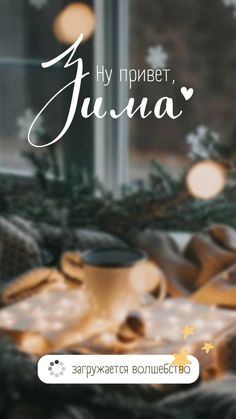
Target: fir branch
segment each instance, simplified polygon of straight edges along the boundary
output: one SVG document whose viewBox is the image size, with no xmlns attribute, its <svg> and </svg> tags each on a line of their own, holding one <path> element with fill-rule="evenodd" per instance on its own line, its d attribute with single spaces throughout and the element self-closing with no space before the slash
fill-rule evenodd
<svg viewBox="0 0 236 419">
<path fill-rule="evenodd" d="M 62 178 L 56 154 L 50 147 L 44 152 L 37 153 L 32 152 L 24 154 L 33 166 L 35 173 L 33 183 L 27 190 L 24 184 L 18 184 L 15 179 L 4 179 L 0 187 L 0 214 L 5 215 L 16 214 L 32 220 L 70 228 L 87 227 L 99 229 L 125 237 L 130 230 L 143 228 L 149 226 L 165 230 L 197 231 L 217 222 L 224 223 L 236 227 L 235 215 L 236 211 L 235 170 L 233 165 L 230 170 L 229 184 L 223 193 L 217 199 L 206 201 L 197 200 L 191 197 L 186 188 L 186 171 L 178 179 L 173 177 L 159 162 L 153 162 L 151 172 L 147 182 L 140 181 L 122 188 L 121 197 L 117 198 L 110 192 L 106 191 L 100 183 L 93 177 L 75 167 L 71 167 L 67 178 Z M 218 152 L 222 159 L 227 157 L 228 148 L 221 147 Z M 236 149 L 236 142 L 234 138 L 234 146 Z"/>
</svg>

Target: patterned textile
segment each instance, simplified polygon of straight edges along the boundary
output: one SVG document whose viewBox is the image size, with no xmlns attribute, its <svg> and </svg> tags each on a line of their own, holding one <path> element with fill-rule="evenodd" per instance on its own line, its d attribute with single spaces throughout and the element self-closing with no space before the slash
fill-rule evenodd
<svg viewBox="0 0 236 419">
<path fill-rule="evenodd" d="M 7 218 L 0 217 L 0 282 L 4 283 L 34 268 L 42 266 L 48 266 L 57 265 L 60 256 L 63 251 L 70 250 L 76 250 L 83 251 L 90 248 L 98 247 L 125 246 L 123 241 L 109 234 L 96 231 L 81 229 L 73 230 L 65 230 L 52 226 L 43 224 L 37 226 L 19 217 L 11 217 Z"/>
<path fill-rule="evenodd" d="M 34 237 L 25 229 L 16 224 L 12 221 L 0 217 L 0 281 L 6 281 L 26 271 L 38 266 L 42 265 L 42 260 L 39 247 Z"/>
</svg>

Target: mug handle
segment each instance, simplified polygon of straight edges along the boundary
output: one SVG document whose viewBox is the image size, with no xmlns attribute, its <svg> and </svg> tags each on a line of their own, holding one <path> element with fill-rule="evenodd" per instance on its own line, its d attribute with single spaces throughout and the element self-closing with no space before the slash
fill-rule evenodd
<svg viewBox="0 0 236 419">
<path fill-rule="evenodd" d="M 80 252 L 76 251 L 67 252 L 64 252 L 62 256 L 60 262 L 61 269 L 66 278 L 67 278 L 76 282 L 79 284 L 83 283 L 85 278 L 84 267 L 81 257 L 81 256 Z"/>
<path fill-rule="evenodd" d="M 145 294 L 153 297 L 153 301 L 150 303 L 141 303 L 142 307 L 153 307 L 160 303 L 162 301 L 163 301 L 166 296 L 167 292 L 167 284 L 166 279 L 164 275 L 160 269 L 153 263 L 153 262 L 149 261 L 147 263 L 146 270 L 151 277 L 151 278 L 156 279 L 154 278 L 158 279 L 158 282 L 154 288 L 150 291 L 146 293 Z M 158 291 L 157 293 L 156 295 L 156 291 Z"/>
</svg>

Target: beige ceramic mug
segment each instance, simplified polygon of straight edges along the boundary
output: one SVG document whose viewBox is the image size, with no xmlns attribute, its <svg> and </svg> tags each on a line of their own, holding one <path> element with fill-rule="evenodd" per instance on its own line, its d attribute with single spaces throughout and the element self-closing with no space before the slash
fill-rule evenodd
<svg viewBox="0 0 236 419">
<path fill-rule="evenodd" d="M 147 261 L 147 257 L 143 252 L 129 248 L 110 248 L 106 249 L 95 249 L 81 254 L 83 287 L 87 303 L 87 319 L 90 326 L 98 321 L 109 321 L 114 327 L 119 325 L 126 317 L 128 313 L 134 310 L 138 310 L 145 306 L 159 303 L 166 296 L 166 282 L 164 277 L 160 270 L 153 264 Z M 154 288 L 156 292 L 156 297 L 149 298 L 149 303 L 144 302 L 146 296 L 151 296 Z M 144 291 L 149 287 L 149 293 Z"/>
</svg>

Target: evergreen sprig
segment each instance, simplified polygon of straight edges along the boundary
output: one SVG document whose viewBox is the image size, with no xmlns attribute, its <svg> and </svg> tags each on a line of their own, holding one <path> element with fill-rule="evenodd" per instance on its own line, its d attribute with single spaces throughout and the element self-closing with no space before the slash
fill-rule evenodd
<svg viewBox="0 0 236 419">
<path fill-rule="evenodd" d="M 21 183 L 18 179 L 5 177 L 0 186 L 0 214 L 4 215 L 17 214 L 28 219 L 65 227 L 84 227 L 100 229 L 123 236 L 130 230 L 151 226 L 164 230 L 196 231 L 204 228 L 212 223 L 225 223 L 236 228 L 236 187 L 236 130 L 230 144 L 222 145 L 216 136 L 205 129 L 201 128 L 200 148 L 201 160 L 208 159 L 213 159 L 224 164 L 228 171 L 228 184 L 223 193 L 213 200 L 203 201 L 191 197 L 187 190 L 185 181 L 188 169 L 178 178 L 174 177 L 163 165 L 156 161 L 152 163 L 151 172 L 147 181 L 139 181 L 123 187 L 120 198 L 116 198 L 111 192 L 106 191 L 98 181 L 87 173 L 75 167 L 71 168 L 66 178 L 62 176 L 54 149 L 49 147 L 43 153 L 28 152 L 25 156 L 31 163 L 34 169 L 35 175 L 26 189 L 25 181 Z M 191 135 L 189 142 L 194 162 L 200 160 L 197 144 L 193 143 L 195 136 Z"/>
</svg>

